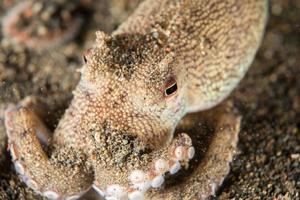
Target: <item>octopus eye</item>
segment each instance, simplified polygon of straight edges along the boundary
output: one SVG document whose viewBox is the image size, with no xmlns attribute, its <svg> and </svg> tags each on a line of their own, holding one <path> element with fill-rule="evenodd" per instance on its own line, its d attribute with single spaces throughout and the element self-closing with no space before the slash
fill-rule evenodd
<svg viewBox="0 0 300 200">
<path fill-rule="evenodd" d="M 176 80 L 173 79 L 168 85 L 167 83 L 167 86 L 165 90 L 165 96 L 167 97 L 171 96 L 175 94 L 177 90 L 178 89 Z"/>
<path fill-rule="evenodd" d="M 84 63 L 87 63 L 87 59 L 84 53 L 83 58 Z"/>
<path fill-rule="evenodd" d="M 92 51 L 91 47 L 90 49 L 87 49 L 83 54 L 83 59 L 86 64 L 89 56 L 90 57 Z"/>
</svg>

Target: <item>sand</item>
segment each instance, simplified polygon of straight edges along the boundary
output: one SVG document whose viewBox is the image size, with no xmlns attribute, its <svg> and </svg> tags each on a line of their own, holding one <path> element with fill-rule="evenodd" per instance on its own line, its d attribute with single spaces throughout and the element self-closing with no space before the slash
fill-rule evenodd
<svg viewBox="0 0 300 200">
<path fill-rule="evenodd" d="M 265 38 L 262 45 L 250 70 L 239 86 L 229 98 L 243 117 L 238 146 L 239 152 L 231 165 L 231 171 L 214 199 L 300 199 L 300 81 L 299 77 L 300 71 L 300 2 L 296 0 L 273 0 L 270 4 L 270 17 Z M 42 199 L 27 188 L 20 182 L 11 164 L 9 155 L 6 149 L 6 140 L 3 123 L 3 111 L 6 105 L 12 102 L 16 102 L 28 95 L 37 95 L 48 105 L 49 111 L 60 111 L 54 116 L 48 119 L 47 123 L 51 126 L 56 123 L 72 96 L 71 92 L 80 77 L 77 71 L 82 62 L 81 52 L 93 41 L 95 30 L 100 29 L 109 33 L 116 28 L 137 5 L 137 1 L 128 0 L 120 1 L 101 0 L 98 4 L 89 6 L 91 14 L 86 17 L 85 31 L 81 31 L 79 35 L 72 41 L 53 51 L 45 52 L 39 52 L 29 51 L 20 46 L 9 45 L 0 32 L 0 199 Z M 17 1 L 0 1 L 0 21 L 8 8 Z M 9 54 L 11 59 L 6 59 Z M 86 200 L 92 197 L 85 197 Z"/>
</svg>

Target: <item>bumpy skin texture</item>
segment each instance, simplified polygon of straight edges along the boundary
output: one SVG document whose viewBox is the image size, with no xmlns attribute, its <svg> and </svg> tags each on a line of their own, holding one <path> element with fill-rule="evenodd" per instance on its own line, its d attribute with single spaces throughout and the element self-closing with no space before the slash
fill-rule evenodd
<svg viewBox="0 0 300 200">
<path fill-rule="evenodd" d="M 28 185 L 45 196 L 54 199 L 71 197 L 75 199 L 94 184 L 94 187 L 108 199 L 114 197 L 121 199 L 141 197 L 149 187 L 159 187 L 164 180 L 165 172 L 177 172 L 180 165 L 187 167 L 189 159 L 193 157 L 193 148 L 189 137 L 184 133 L 173 138 L 173 133 L 177 124 L 186 113 L 199 111 L 211 108 L 226 98 L 242 78 L 250 65 L 259 46 L 263 33 L 266 18 L 267 2 L 263 0 L 145 0 L 133 15 L 110 36 L 100 32 L 96 33 L 97 39 L 94 47 L 85 52 L 85 63 L 81 71 L 81 79 L 74 92 L 74 99 L 56 128 L 54 136 L 47 141 L 51 158 L 46 154 L 39 141 L 37 135 L 49 135 L 42 121 L 42 114 L 36 112 L 31 99 L 7 109 L 5 120 L 12 156 L 15 161 L 16 168 Z M 162 158 L 164 162 L 158 166 L 166 166 L 165 170 L 157 170 L 156 164 Z M 175 92 L 168 93 L 167 89 L 176 84 Z M 141 175 L 136 169 L 148 172 Z"/>
</svg>

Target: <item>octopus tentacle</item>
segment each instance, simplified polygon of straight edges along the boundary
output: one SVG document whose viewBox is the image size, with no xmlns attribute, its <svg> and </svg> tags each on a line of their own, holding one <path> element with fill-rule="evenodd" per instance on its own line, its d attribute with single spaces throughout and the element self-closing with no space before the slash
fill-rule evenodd
<svg viewBox="0 0 300 200">
<path fill-rule="evenodd" d="M 39 119 L 46 118 L 47 116 L 47 112 L 46 105 L 43 104 L 37 97 L 33 96 L 26 96 L 22 101 L 18 103 L 17 107 L 25 107 L 30 109 L 34 114 L 31 115 L 31 119 L 33 122 L 33 123 L 38 125 L 38 129 L 36 129 L 36 135 L 41 143 L 41 144 L 45 146 L 49 146 L 52 138 L 51 137 L 51 132 L 46 125 Z M 11 105 L 12 110 L 13 109 L 13 105 Z"/>
<path fill-rule="evenodd" d="M 32 110 L 27 107 L 11 106 L 5 111 L 5 122 L 9 143 L 9 148 L 14 164 L 16 170 L 26 184 L 28 186 L 42 195 L 51 199 L 73 199 L 78 198 L 91 187 L 93 180 L 93 174 L 88 171 L 84 165 L 78 165 L 70 166 L 57 163 L 50 159 L 48 157 L 42 147 L 36 135 L 39 132 L 45 130 L 45 127 Z"/>
<path fill-rule="evenodd" d="M 32 23 L 32 22 L 28 25 L 24 27 L 18 27 L 18 23 L 20 19 L 24 19 L 24 16 L 32 21 L 37 19 L 31 19 L 32 15 L 36 15 L 32 9 L 34 6 L 34 2 L 28 1 L 23 1 L 19 3 L 9 11 L 2 21 L 3 31 L 4 35 L 11 39 L 13 41 L 17 43 L 21 43 L 28 47 L 32 49 L 42 50 L 58 46 L 63 43 L 72 39 L 78 32 L 82 24 L 82 18 L 73 16 L 71 19 L 64 21 L 68 24 L 68 28 L 64 30 L 59 28 L 47 30 L 42 34 L 33 36 L 29 33 L 33 32 L 37 32 L 35 25 L 37 23 Z M 63 23 L 61 18 L 60 23 Z"/>
<path fill-rule="evenodd" d="M 153 188 L 158 189 L 162 187 L 164 182 L 165 182 L 165 178 L 169 178 L 169 176 L 177 173 L 183 167 L 187 168 L 190 160 L 194 157 L 195 151 L 194 147 L 192 145 L 192 140 L 187 134 L 183 133 L 173 139 L 170 145 L 160 150 L 150 153 L 151 158 L 151 162 L 144 167 L 130 171 L 127 175 L 127 184 L 125 185 L 120 184 L 116 183 L 110 184 L 103 190 L 99 188 L 97 181 L 94 183 L 93 187 L 100 195 L 104 196 L 106 200 L 112 199 L 116 199 L 120 200 L 127 199 L 132 200 L 143 199 L 144 195 L 149 189 Z"/>
</svg>

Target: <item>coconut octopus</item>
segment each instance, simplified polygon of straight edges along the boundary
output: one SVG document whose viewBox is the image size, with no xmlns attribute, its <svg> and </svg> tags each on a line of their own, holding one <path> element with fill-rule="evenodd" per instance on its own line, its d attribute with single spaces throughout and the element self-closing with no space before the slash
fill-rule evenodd
<svg viewBox="0 0 300 200">
<path fill-rule="evenodd" d="M 78 199 L 92 187 L 107 200 L 118 199 L 122 200 L 155 199 L 204 199 L 214 194 L 223 181 L 229 170 L 229 164 L 236 149 L 237 135 L 241 119 L 230 103 L 225 103 L 200 115 L 194 113 L 215 107 L 225 99 L 242 79 L 253 60 L 262 39 L 267 16 L 267 0 L 144 0 L 136 10 L 111 36 L 100 31 L 96 32 L 96 43 L 84 53 L 84 63 L 81 69 L 81 78 L 73 94 L 73 100 L 58 124 L 53 135 L 44 122 L 47 111 L 34 97 L 28 97 L 17 105 L 10 105 L 5 112 L 5 125 L 9 142 L 9 147 L 15 168 L 26 185 L 38 193 L 50 199 Z M 204 131 L 199 124 L 202 120 L 212 127 L 204 138 Z M 203 140 L 210 143 L 203 158 Z M 25 5 L 18 7 L 19 13 Z"/>
</svg>

